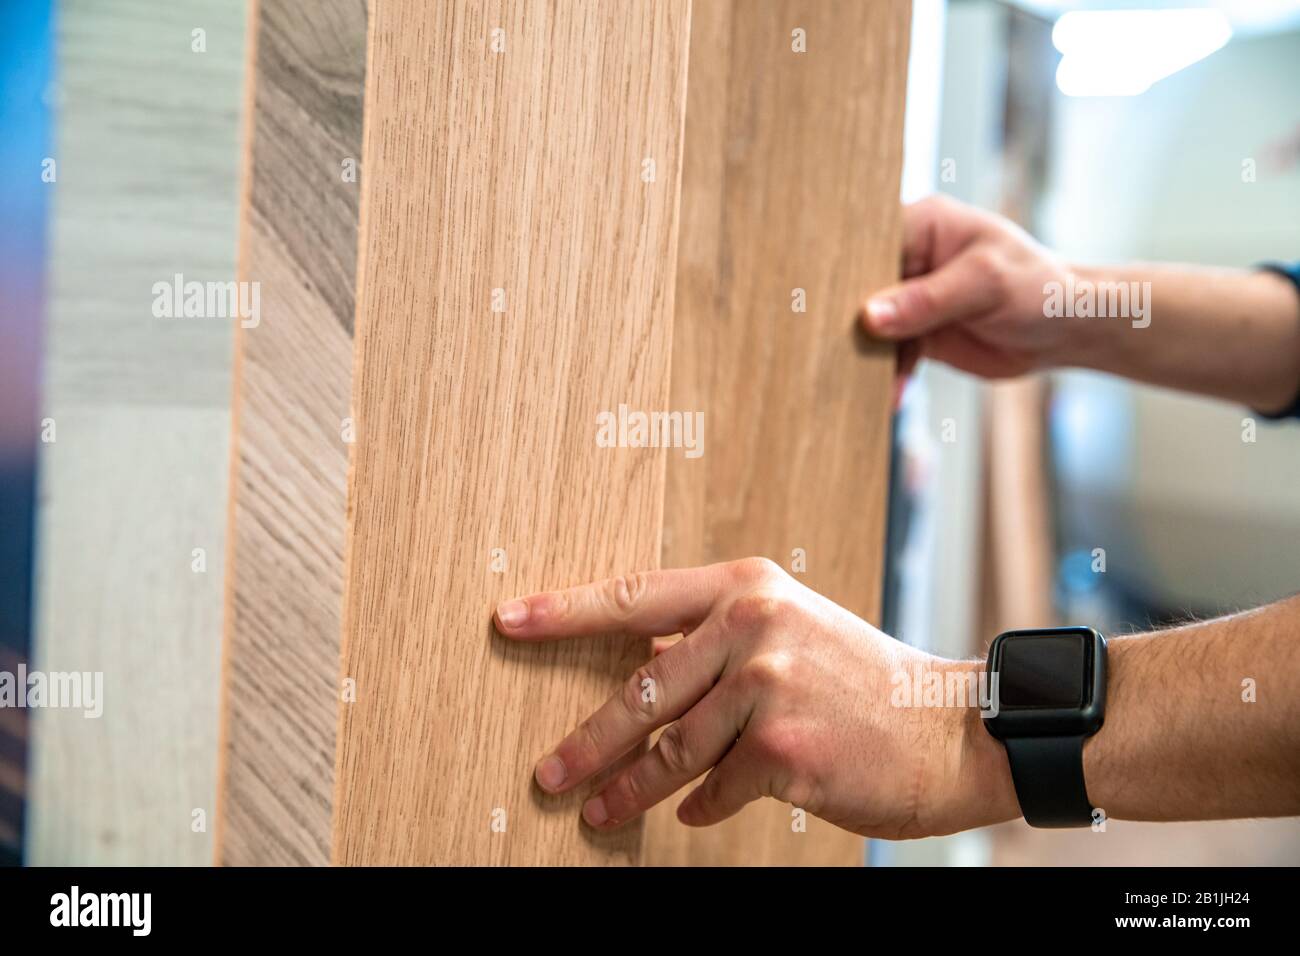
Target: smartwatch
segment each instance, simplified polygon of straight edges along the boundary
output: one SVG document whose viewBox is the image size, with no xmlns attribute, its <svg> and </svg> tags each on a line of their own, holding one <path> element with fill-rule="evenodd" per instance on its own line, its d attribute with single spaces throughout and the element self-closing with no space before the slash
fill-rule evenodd
<svg viewBox="0 0 1300 956">
<path fill-rule="evenodd" d="M 1083 768 L 1083 742 L 1103 726 L 1106 690 L 1106 640 L 1099 632 L 1086 626 L 1008 631 L 997 636 L 990 647 L 986 674 L 988 683 L 982 716 L 988 731 L 1005 745 L 1017 796 L 1024 817 L 1031 826 L 1049 828 L 1088 826 L 1093 822 L 1093 808 L 1087 794 Z"/>
</svg>

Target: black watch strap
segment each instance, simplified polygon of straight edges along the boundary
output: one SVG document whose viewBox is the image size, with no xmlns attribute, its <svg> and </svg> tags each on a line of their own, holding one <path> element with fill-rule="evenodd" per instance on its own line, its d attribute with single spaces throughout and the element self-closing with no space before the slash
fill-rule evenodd
<svg viewBox="0 0 1300 956">
<path fill-rule="evenodd" d="M 1084 736 L 1067 737 L 1027 737 L 1011 738 L 1004 741 L 1017 796 L 1024 817 L 1031 826 L 1043 828 L 1085 827 L 1092 823 L 1093 809 L 1087 796 L 1083 766 Z"/>
</svg>

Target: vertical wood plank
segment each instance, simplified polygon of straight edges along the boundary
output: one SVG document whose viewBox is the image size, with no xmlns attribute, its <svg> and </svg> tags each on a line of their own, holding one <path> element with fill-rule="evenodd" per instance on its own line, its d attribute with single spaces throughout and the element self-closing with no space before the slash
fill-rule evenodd
<svg viewBox="0 0 1300 956">
<path fill-rule="evenodd" d="M 262 319 L 256 327 L 242 329 L 237 342 L 223 686 L 223 737 L 216 842 L 216 862 L 232 865 L 328 864 L 337 711 L 348 449 L 345 420 L 350 414 L 362 117 L 367 14 L 365 0 L 254 0 L 248 25 L 256 53 L 249 61 L 250 113 L 241 224 L 241 279 L 261 284 Z"/>
<path fill-rule="evenodd" d="M 669 568 L 762 554 L 791 570 L 797 548 L 807 557 L 801 581 L 869 620 L 879 619 L 892 393 L 892 351 L 865 342 L 855 317 L 865 294 L 898 278 L 901 237 L 899 186 L 910 4 L 905 0 L 841 3 L 822 0 L 713 1 L 696 3 L 693 14 L 672 376 L 672 408 L 705 411 L 710 444 L 702 457 L 668 459 L 663 562 Z M 645 861 L 660 865 L 860 864 L 864 841 L 809 816 L 807 832 L 793 832 L 790 806 L 763 800 L 718 827 L 692 831 L 676 822 L 675 808 L 689 789 L 650 813 Z M 795 52 L 795 30 L 802 30 L 807 52 Z M 794 311 L 798 289 L 806 300 L 806 312 Z"/>
<path fill-rule="evenodd" d="M 356 701 L 341 708 L 332 857 L 341 864 L 633 863 L 639 854 L 639 828 L 594 834 L 579 823 L 579 795 L 544 797 L 530 779 L 535 760 L 614 691 L 647 655 L 645 642 L 613 637 L 558 645 L 510 645 L 489 626 L 492 609 L 504 597 L 657 564 L 663 499 L 663 450 L 597 447 L 596 415 L 619 407 L 660 411 L 667 403 L 689 4 L 684 0 L 603 0 L 596 2 L 382 0 L 373 4 L 366 97 L 365 175 L 354 403 L 357 427 L 350 484 L 342 675 L 356 683 Z"/>
<path fill-rule="evenodd" d="M 57 439 L 41 447 L 34 660 L 27 663 L 39 671 L 102 673 L 102 716 L 87 719 L 78 709 L 33 709 L 25 861 L 35 865 L 127 866 L 208 864 L 212 853 L 212 827 L 193 827 L 195 809 L 210 821 L 214 802 L 231 323 L 227 317 L 161 318 L 154 314 L 154 284 L 182 273 L 187 280 L 229 282 L 235 270 L 239 113 L 244 41 L 242 5 L 218 0 L 121 0 L 113 3 L 67 0 L 56 16 L 58 56 L 54 90 L 56 180 L 44 185 L 51 195 L 50 315 L 43 414 L 54 420 Z M 193 30 L 205 30 L 206 53 L 193 50 Z"/>
</svg>

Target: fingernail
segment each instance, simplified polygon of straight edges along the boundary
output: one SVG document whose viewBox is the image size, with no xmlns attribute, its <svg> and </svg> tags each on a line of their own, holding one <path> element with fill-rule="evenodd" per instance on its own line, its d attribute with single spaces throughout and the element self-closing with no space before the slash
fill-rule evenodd
<svg viewBox="0 0 1300 956">
<path fill-rule="evenodd" d="M 528 607 L 526 602 L 522 600 L 512 600 L 499 605 L 497 609 L 497 618 L 504 627 L 513 628 L 521 626 L 528 619 Z"/>
<path fill-rule="evenodd" d="M 586 822 L 592 826 L 601 826 L 607 821 L 608 815 L 603 795 L 597 795 L 585 803 L 582 814 Z"/>
<path fill-rule="evenodd" d="M 535 770 L 535 776 L 538 783 L 544 790 L 555 791 L 563 784 L 567 776 L 567 768 L 561 759 L 553 753 L 540 761 Z"/>
<path fill-rule="evenodd" d="M 896 319 L 898 315 L 897 305 L 890 299 L 877 298 L 868 301 L 866 307 L 867 317 L 872 325 L 878 327 L 886 326 Z"/>
</svg>

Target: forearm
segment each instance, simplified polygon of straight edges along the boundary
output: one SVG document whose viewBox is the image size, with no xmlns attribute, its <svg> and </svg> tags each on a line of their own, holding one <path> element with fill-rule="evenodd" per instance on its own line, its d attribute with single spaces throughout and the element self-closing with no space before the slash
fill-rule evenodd
<svg viewBox="0 0 1300 956">
<path fill-rule="evenodd" d="M 1085 774 L 1092 802 L 1116 818 L 1155 820 L 1206 819 L 1300 814 L 1300 597 L 1257 610 L 1155 634 L 1114 640 L 1106 726 L 1084 746 Z"/>
<path fill-rule="evenodd" d="M 1085 778 L 1090 801 L 1110 818 L 1161 821 L 1300 815 L 1300 598 L 1293 598 L 1249 612 L 1161 632 L 1109 640 L 1107 709 L 1104 726 L 1084 747 Z M 971 826 L 984 825 L 1020 815 L 1004 747 L 987 733 L 977 712 L 969 709 L 961 715 L 960 744 L 950 761 L 948 778 L 967 807 Z M 981 664 L 968 662 L 951 666 L 980 668 Z"/>
<path fill-rule="evenodd" d="M 1224 399 L 1271 413 L 1291 405 L 1300 389 L 1300 298 L 1291 282 L 1271 272 L 1140 265 L 1121 267 L 1082 267 L 1072 270 L 1077 281 L 1105 291 L 1122 282 L 1148 312 L 1135 322 L 1129 317 L 1058 319 L 1070 325 L 1063 342 L 1060 364 L 1094 368 L 1145 382 Z"/>
</svg>

